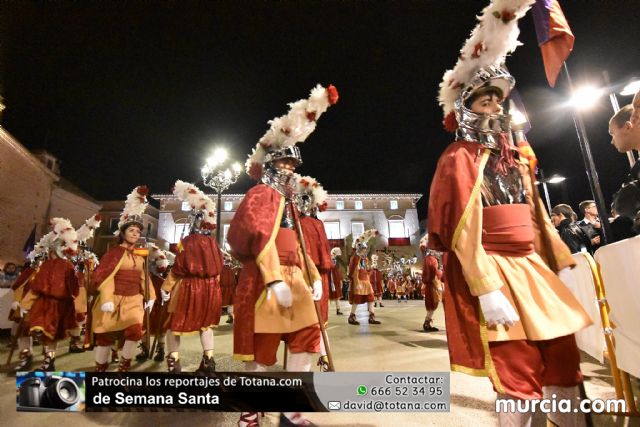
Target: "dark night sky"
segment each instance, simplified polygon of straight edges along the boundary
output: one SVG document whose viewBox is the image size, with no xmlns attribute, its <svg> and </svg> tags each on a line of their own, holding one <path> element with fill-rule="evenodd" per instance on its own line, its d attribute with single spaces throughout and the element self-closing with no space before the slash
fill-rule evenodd
<svg viewBox="0 0 640 427">
<path fill-rule="evenodd" d="M 267 129 L 267 120 L 287 112 L 286 103 L 305 97 L 316 83 L 336 85 L 340 92 L 340 101 L 319 120 L 317 130 L 301 147 L 305 163 L 299 172 L 317 177 L 329 192 L 356 191 L 426 192 L 439 155 L 452 138 L 441 128 L 442 113 L 435 99 L 443 72 L 454 65 L 458 52 L 486 1 L 399 1 L 200 2 L 136 3 L 11 2 L 2 4 L 1 64 L 5 105 L 3 126 L 29 148 L 45 148 L 63 160 L 62 174 L 97 199 L 122 199 L 136 184 L 147 183 L 153 193 L 167 193 L 176 179 L 197 181 L 203 160 L 217 144 L 225 144 L 241 163 Z M 567 93 L 563 78 L 554 90 L 547 85 L 530 15 L 520 21 L 522 45 L 506 63 L 516 78 L 534 129 L 528 134 L 546 174 L 561 173 L 569 179 L 552 191 L 552 204 L 567 201 L 574 205 L 591 195 L 569 110 L 558 107 Z M 601 72 L 607 69 L 614 83 L 640 74 L 637 25 L 640 20 L 640 1 L 561 1 L 577 42 L 567 64 L 575 81 L 601 82 Z M 586 114 L 589 135 L 607 203 L 628 169 L 627 160 L 610 146 L 606 123 L 612 112 L 608 98 L 603 98 L 595 110 Z M 245 175 L 230 191 L 243 192 L 253 184 Z M 631 98 L 619 98 L 622 106 Z"/>
</svg>

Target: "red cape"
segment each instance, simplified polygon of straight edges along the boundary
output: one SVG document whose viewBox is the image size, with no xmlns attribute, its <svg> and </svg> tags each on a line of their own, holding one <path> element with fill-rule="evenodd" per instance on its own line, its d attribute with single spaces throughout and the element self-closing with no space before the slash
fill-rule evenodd
<svg viewBox="0 0 640 427">
<path fill-rule="evenodd" d="M 280 220 L 279 211 L 282 195 L 272 188 L 264 184 L 258 184 L 249 190 L 246 194 L 231 222 L 227 237 L 233 256 L 244 264 L 239 277 L 234 298 L 234 358 L 241 360 L 250 361 L 254 359 L 253 339 L 255 318 L 255 304 L 264 288 L 262 276 L 257 267 L 256 259 L 268 242 Z"/>
<path fill-rule="evenodd" d="M 471 196 L 475 184 L 479 176 L 479 169 L 484 147 L 476 143 L 461 141 L 457 141 L 448 146 L 440 158 L 431 184 L 428 215 L 429 248 L 447 253 L 447 261 L 445 265 L 445 276 L 447 285 L 444 294 L 444 305 L 450 360 L 453 370 L 486 375 L 484 363 L 485 359 L 479 321 L 479 305 L 477 297 L 472 296 L 463 275 L 460 261 L 453 252 L 453 236 Z"/>
<path fill-rule="evenodd" d="M 214 237 L 200 234 L 192 234 L 182 239 L 180 245 L 182 249 L 177 255 L 174 264 L 171 270 L 174 275 L 181 277 L 191 276 L 204 277 L 214 277 L 221 273 L 223 264 L 220 250 Z"/>
</svg>

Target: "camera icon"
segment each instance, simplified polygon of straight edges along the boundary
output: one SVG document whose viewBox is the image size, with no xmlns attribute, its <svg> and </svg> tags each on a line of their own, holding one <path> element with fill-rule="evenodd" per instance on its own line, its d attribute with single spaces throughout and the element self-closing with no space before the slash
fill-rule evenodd
<svg viewBox="0 0 640 427">
<path fill-rule="evenodd" d="M 20 407 L 37 408 L 65 409 L 79 402 L 81 397 L 79 388 L 75 382 L 69 379 L 58 376 L 50 376 L 43 379 L 36 377 L 28 378 L 20 385 L 19 394 L 19 403 Z"/>
</svg>

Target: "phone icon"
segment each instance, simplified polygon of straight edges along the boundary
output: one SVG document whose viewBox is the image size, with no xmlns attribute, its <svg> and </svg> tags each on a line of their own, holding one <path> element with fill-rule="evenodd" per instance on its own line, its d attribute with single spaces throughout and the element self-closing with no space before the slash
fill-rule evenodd
<svg viewBox="0 0 640 427">
<path fill-rule="evenodd" d="M 363 385 L 359 385 L 357 389 L 357 394 L 360 396 L 366 395 L 368 390 L 367 391 L 367 387 Z"/>
</svg>

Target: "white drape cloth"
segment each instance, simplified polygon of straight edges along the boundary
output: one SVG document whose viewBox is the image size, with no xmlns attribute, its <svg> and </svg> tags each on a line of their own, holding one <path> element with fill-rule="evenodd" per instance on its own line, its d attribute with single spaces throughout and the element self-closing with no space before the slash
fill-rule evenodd
<svg viewBox="0 0 640 427">
<path fill-rule="evenodd" d="M 561 278 L 565 284 L 576 298 L 581 304 L 594 323 L 590 326 L 575 333 L 576 340 L 578 348 L 596 359 L 601 363 L 604 361 L 603 352 L 606 348 L 601 318 L 598 305 L 593 274 L 589 263 L 586 257 L 591 255 L 583 253 L 577 253 L 572 255 L 577 264 L 575 268 L 567 271 Z"/>
<path fill-rule="evenodd" d="M 640 236 L 638 236 L 602 247 L 596 252 L 595 257 L 600 266 L 607 299 L 611 308 L 610 317 L 611 323 L 615 325 L 614 332 L 617 362 L 620 369 L 636 377 L 640 377 L 640 253 Z"/>
</svg>

